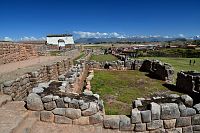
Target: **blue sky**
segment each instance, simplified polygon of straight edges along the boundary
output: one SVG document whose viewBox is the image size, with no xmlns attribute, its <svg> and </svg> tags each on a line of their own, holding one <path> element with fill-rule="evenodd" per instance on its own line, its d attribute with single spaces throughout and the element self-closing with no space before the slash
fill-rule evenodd
<svg viewBox="0 0 200 133">
<path fill-rule="evenodd" d="M 0 0 L 0 39 L 4 39 L 5 37 L 13 39 L 36 39 L 44 37 L 48 34 L 57 33 L 72 33 L 76 36 L 83 37 L 93 37 L 97 36 L 101 37 L 114 36 L 119 37 L 123 36 L 144 35 L 178 36 L 189 36 L 200 35 L 200 7 L 199 9 L 200 1 L 198 0 Z"/>
</svg>

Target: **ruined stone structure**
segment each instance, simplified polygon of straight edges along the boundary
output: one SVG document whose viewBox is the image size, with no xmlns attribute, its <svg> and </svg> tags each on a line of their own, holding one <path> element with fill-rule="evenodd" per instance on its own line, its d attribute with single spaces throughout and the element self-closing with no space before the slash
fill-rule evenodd
<svg viewBox="0 0 200 133">
<path fill-rule="evenodd" d="M 195 92 L 199 93 L 200 91 L 200 73 L 195 72 L 191 71 L 185 72 L 182 71 L 178 73 L 177 74 L 176 87 L 179 89 L 183 90 L 183 91 L 191 93 L 191 92 Z"/>
<path fill-rule="evenodd" d="M 33 46 L 31 45 L 25 44 L 27 45 L 23 44 L 17 44 L 9 43 L 11 44 L 4 43 L 6 44 L 0 44 L 0 64 L 5 64 L 13 62 L 25 60 L 38 56 L 38 55 Z"/>
</svg>

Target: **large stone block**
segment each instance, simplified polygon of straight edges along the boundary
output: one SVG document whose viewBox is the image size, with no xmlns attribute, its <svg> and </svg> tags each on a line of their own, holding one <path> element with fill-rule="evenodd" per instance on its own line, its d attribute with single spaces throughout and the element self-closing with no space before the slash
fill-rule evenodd
<svg viewBox="0 0 200 133">
<path fill-rule="evenodd" d="M 182 95 L 181 98 L 183 101 L 185 105 L 189 106 L 193 106 L 193 99 L 188 95 Z"/>
<path fill-rule="evenodd" d="M 187 108 L 183 110 L 180 110 L 182 118 L 183 117 L 192 116 L 196 114 L 196 110 L 192 108 Z"/>
<path fill-rule="evenodd" d="M 176 127 L 181 127 L 190 126 L 191 124 L 191 117 L 179 117 L 181 118 L 177 118 L 176 121 Z"/>
<path fill-rule="evenodd" d="M 53 95 L 46 95 L 48 96 L 44 96 L 42 99 L 42 101 L 46 103 L 47 102 L 51 102 L 53 99 Z"/>
<path fill-rule="evenodd" d="M 85 116 L 89 116 L 97 113 L 98 111 L 97 104 L 93 102 L 90 102 L 89 108 L 85 110 L 82 111 L 82 115 Z"/>
<path fill-rule="evenodd" d="M 151 121 L 151 111 L 149 110 L 145 110 L 147 111 L 140 111 L 142 119 L 142 122 L 147 123 Z"/>
<path fill-rule="evenodd" d="M 192 125 L 200 125 L 200 114 L 195 114 L 197 115 L 192 116 Z"/>
<path fill-rule="evenodd" d="M 172 119 L 170 120 L 165 120 L 163 121 L 164 125 L 165 130 L 166 129 L 175 128 L 176 123 L 176 119 Z"/>
<path fill-rule="evenodd" d="M 104 118 L 103 125 L 104 123 L 104 128 L 116 129 L 120 129 L 119 128 L 120 119 L 119 116 L 115 115 L 106 115 Z"/>
<path fill-rule="evenodd" d="M 153 130 L 158 129 L 163 127 L 163 121 L 161 120 L 154 120 L 149 123 L 147 123 L 147 130 Z"/>
<path fill-rule="evenodd" d="M 48 122 L 53 122 L 54 120 L 54 114 L 50 111 L 41 111 L 40 113 L 40 117 L 41 121 Z"/>
<path fill-rule="evenodd" d="M 183 127 L 182 129 L 182 133 L 193 133 L 193 129 L 192 126 L 186 126 L 188 127 Z"/>
<path fill-rule="evenodd" d="M 50 111 L 56 108 L 56 104 L 55 101 L 51 101 L 51 102 L 44 103 L 44 108 L 49 111 Z"/>
<path fill-rule="evenodd" d="M 136 108 L 134 109 L 132 109 L 131 121 L 134 125 L 136 123 L 141 123 L 141 116 L 140 111 Z"/>
<path fill-rule="evenodd" d="M 200 125 L 193 125 L 193 131 L 199 131 L 200 133 Z"/>
<path fill-rule="evenodd" d="M 91 116 L 89 116 L 89 120 L 90 124 L 96 124 L 104 122 L 103 121 L 103 114 L 99 113 L 97 113 Z"/>
<path fill-rule="evenodd" d="M 56 100 L 55 99 L 57 107 L 60 108 L 65 108 L 65 104 L 63 100 L 63 98 L 60 98 Z"/>
<path fill-rule="evenodd" d="M 78 125 L 89 125 L 90 124 L 89 119 L 89 117 L 81 117 L 77 119 L 75 119 L 73 120 L 73 124 Z"/>
<path fill-rule="evenodd" d="M 195 104 L 193 107 L 196 109 L 197 113 L 200 113 L 200 102 L 199 104 Z"/>
<path fill-rule="evenodd" d="M 72 120 L 71 119 L 64 116 L 56 115 L 55 116 L 55 123 L 62 124 L 72 124 Z"/>
<path fill-rule="evenodd" d="M 120 115 L 120 130 L 123 131 L 132 131 L 134 128 L 134 126 L 132 126 L 131 121 L 132 120 L 128 117 L 124 115 Z"/>
<path fill-rule="evenodd" d="M 138 123 L 136 124 L 135 125 L 135 131 L 139 132 L 143 132 L 146 131 L 146 123 Z"/>
<path fill-rule="evenodd" d="M 40 96 L 34 93 L 32 93 L 28 95 L 27 100 L 27 108 L 34 111 L 40 111 L 44 109 L 42 101 Z"/>
<path fill-rule="evenodd" d="M 178 105 L 174 103 L 164 103 L 166 104 L 161 104 L 161 119 L 170 119 L 179 118 L 180 117 L 180 113 Z"/>
<path fill-rule="evenodd" d="M 65 116 L 66 108 L 54 108 L 56 109 L 52 110 L 53 114 L 58 115 Z"/>
<path fill-rule="evenodd" d="M 160 119 L 160 115 L 161 109 L 159 104 L 153 102 L 150 104 L 151 106 L 152 120 L 159 120 Z"/>
<path fill-rule="evenodd" d="M 67 117 L 73 120 L 76 119 L 80 118 L 81 116 L 81 110 L 80 109 L 66 108 L 66 112 L 65 113 L 66 117 Z"/>
</svg>

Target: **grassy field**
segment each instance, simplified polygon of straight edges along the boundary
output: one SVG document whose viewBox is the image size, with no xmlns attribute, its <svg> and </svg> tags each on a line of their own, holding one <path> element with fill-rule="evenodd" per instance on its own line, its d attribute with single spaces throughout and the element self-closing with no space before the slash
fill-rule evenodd
<svg viewBox="0 0 200 133">
<path fill-rule="evenodd" d="M 175 71 L 175 73 L 176 73 L 182 70 L 187 71 L 195 70 L 200 72 L 200 58 L 174 58 L 170 57 L 172 58 L 168 57 L 142 57 L 140 58 L 147 59 L 156 59 L 166 63 L 168 63 L 172 65 Z M 189 65 L 190 60 L 192 60 L 192 65 Z M 193 62 L 195 59 L 195 63 L 193 66 Z"/>
<path fill-rule="evenodd" d="M 158 94 L 158 95 L 164 93 L 172 93 L 172 91 L 170 91 L 162 85 L 164 82 L 159 80 L 148 78 L 150 77 L 145 76 L 146 73 L 141 72 L 137 71 L 108 71 L 105 70 L 101 71 L 95 71 L 95 75 L 92 81 L 91 80 L 92 91 L 95 93 L 99 94 L 104 101 L 105 108 L 106 114 L 121 114 L 130 115 L 131 107 L 132 100 L 133 100 L 140 97 L 147 97 Z"/>
<path fill-rule="evenodd" d="M 98 62 L 112 61 L 116 61 L 118 59 L 114 56 L 109 54 L 107 55 L 92 55 L 91 59 L 89 60 L 94 60 Z"/>
</svg>

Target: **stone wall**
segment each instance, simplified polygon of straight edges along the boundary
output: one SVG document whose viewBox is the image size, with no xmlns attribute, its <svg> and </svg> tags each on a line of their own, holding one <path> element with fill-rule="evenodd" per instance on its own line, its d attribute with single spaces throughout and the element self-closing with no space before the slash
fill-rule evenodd
<svg viewBox="0 0 200 133">
<path fill-rule="evenodd" d="M 190 73 L 190 71 L 186 72 L 180 71 L 182 72 L 177 73 L 176 87 L 181 90 L 185 92 L 190 92 L 188 93 L 195 92 L 199 93 L 200 91 L 200 73 L 194 72 L 191 71 Z"/>
<path fill-rule="evenodd" d="M 0 44 L 0 64 L 5 64 L 13 62 L 25 60 L 38 56 L 38 55 L 33 46 L 32 45 L 18 44 Z"/>
</svg>

